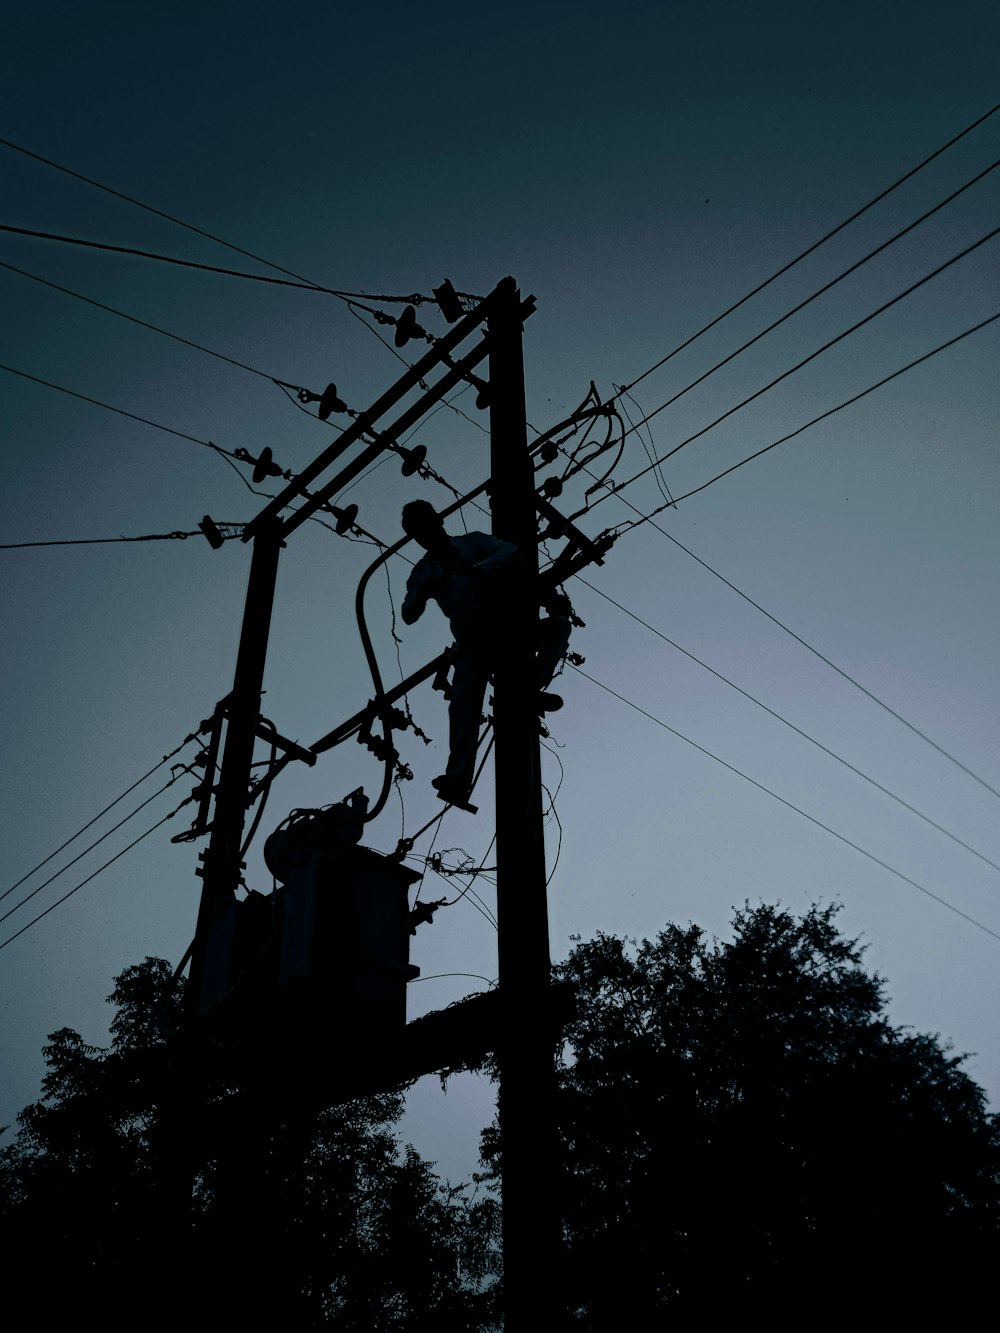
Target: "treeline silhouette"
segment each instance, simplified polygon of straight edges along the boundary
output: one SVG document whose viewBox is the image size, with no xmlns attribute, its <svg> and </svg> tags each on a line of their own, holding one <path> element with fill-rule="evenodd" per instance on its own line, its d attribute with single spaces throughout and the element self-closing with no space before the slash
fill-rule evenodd
<svg viewBox="0 0 1000 1333">
<path fill-rule="evenodd" d="M 558 1052 L 565 1264 L 552 1278 L 563 1293 L 567 1327 L 598 1331 L 665 1317 L 681 1328 L 756 1319 L 782 1329 L 841 1320 L 961 1319 L 987 1307 L 1000 1224 L 1000 1132 L 982 1091 L 940 1039 L 891 1025 L 883 980 L 864 969 L 861 946 L 838 933 L 833 906 L 796 917 L 776 906 L 747 906 L 735 914 L 730 942 L 674 925 L 636 945 L 605 934 L 577 945 L 555 973 L 576 995 Z M 503 1327 L 497 1189 L 502 1169 L 496 1126 L 483 1131 L 483 1170 L 474 1183 L 452 1188 L 394 1134 L 403 1099 L 396 1091 L 308 1115 L 281 1098 L 243 1097 L 226 1062 L 204 1058 L 192 1089 L 191 1062 L 178 1062 L 169 1032 L 179 999 L 166 963 L 150 958 L 117 978 L 110 1049 L 90 1048 L 69 1028 L 50 1038 L 42 1100 L 21 1113 L 17 1137 L 0 1156 L 7 1280 L 20 1286 L 21 1328 L 47 1329 L 91 1311 L 108 1329 L 221 1319 L 280 1319 L 285 1328 L 491 1330 Z M 315 1060 L 336 1060 L 334 1030 Z"/>
</svg>

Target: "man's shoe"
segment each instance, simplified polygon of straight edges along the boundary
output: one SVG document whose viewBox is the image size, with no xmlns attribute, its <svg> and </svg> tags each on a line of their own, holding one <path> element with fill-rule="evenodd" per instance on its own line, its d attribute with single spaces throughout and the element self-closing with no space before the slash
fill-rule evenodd
<svg viewBox="0 0 1000 1333">
<path fill-rule="evenodd" d="M 432 785 L 441 799 L 448 804 L 462 809 L 474 814 L 478 812 L 478 807 L 469 803 L 470 790 L 459 786 L 445 775 L 432 779 Z"/>
</svg>

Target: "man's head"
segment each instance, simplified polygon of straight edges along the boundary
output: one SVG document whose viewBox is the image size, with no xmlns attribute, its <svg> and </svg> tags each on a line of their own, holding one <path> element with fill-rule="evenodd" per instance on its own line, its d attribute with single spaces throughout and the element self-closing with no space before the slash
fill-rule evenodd
<svg viewBox="0 0 1000 1333">
<path fill-rule="evenodd" d="M 404 532 L 427 551 L 432 551 L 448 540 L 441 517 L 430 503 L 424 500 L 414 500 L 403 506 L 401 521 Z"/>
</svg>

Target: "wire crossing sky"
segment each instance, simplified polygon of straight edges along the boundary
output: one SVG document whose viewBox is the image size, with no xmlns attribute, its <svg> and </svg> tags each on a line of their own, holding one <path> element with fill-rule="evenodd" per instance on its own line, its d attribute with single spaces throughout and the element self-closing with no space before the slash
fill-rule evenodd
<svg viewBox="0 0 1000 1333">
<path fill-rule="evenodd" d="M 847 3 L 832 16 L 779 6 L 691 11 L 517 4 L 489 20 L 456 5 L 321 15 L 314 6 L 130 12 L 99 2 L 86 8 L 46 5 L 7 17 L 0 280 L 4 298 L 3 607 L 8 628 L 3 739 L 13 778 L 5 795 L 3 883 L 35 897 L 9 919 L 0 977 L 10 1099 L 0 1124 L 36 1095 L 45 1034 L 69 1023 L 99 1043 L 113 975 L 150 953 L 180 962 L 194 927 L 199 843 L 171 842 L 191 808 L 160 827 L 155 803 L 115 833 L 114 798 L 202 722 L 231 688 L 249 558 L 242 541 L 180 540 L 267 503 L 249 458 L 298 475 L 341 429 L 297 396 L 329 386 L 360 413 L 424 350 L 379 321 L 450 278 L 458 292 L 487 292 L 508 272 L 538 304 L 525 329 L 528 419 L 539 437 L 589 403 L 612 406 L 555 436 L 578 464 L 536 453 L 539 483 L 563 477 L 552 503 L 594 538 L 607 523 L 622 534 L 599 566 L 567 586 L 580 620 L 570 647 L 628 707 L 566 671 L 544 761 L 551 799 L 550 912 L 554 955 L 598 930 L 643 937 L 676 920 L 721 933 L 742 901 L 842 902 L 844 930 L 863 939 L 893 998 L 893 1020 L 952 1037 L 996 1102 L 1000 1094 L 996 1007 L 998 712 L 996 381 L 1000 123 L 995 93 L 996 7 L 959 2 L 943 24 L 938 6 Z M 323 736 L 372 698 L 352 602 L 375 542 L 396 543 L 402 503 L 420 496 L 442 509 L 486 480 L 488 419 L 467 392 L 399 442 L 427 449 L 423 467 L 402 476 L 399 454 L 351 482 L 356 540 L 333 540 L 335 519 L 302 525 L 283 550 L 263 710 L 289 738 Z M 496 977 L 495 888 L 488 876 L 493 767 L 484 763 L 476 817 L 439 809 L 429 788 L 447 747 L 445 704 L 426 684 L 407 698 L 416 729 L 396 734 L 409 770 L 367 837 L 383 853 L 412 836 L 412 864 L 429 869 L 421 900 L 455 899 L 414 936 L 411 1015 L 444 1005 Z M 364 746 L 346 743 L 277 775 L 247 859 L 247 885 L 270 891 L 259 844 L 285 814 L 379 788 L 382 766 Z M 364 613 L 387 686 L 440 654 L 448 631 L 433 609 L 411 629 L 395 621 L 409 566 L 393 559 L 368 589 Z M 469 1170 L 476 1131 L 493 1116 L 489 1091 L 456 1082 L 443 1104 L 436 1086 L 414 1092 L 408 1135 L 455 1177 Z M 751 780 L 740 783 L 662 729 L 670 727 Z M 437 306 L 421 299 L 417 319 L 435 337 L 448 328 Z M 447 519 L 452 531 L 489 525 L 470 503 Z M 436 886 L 445 866 L 470 869 L 468 892 Z M 181 772 L 174 791 L 186 800 L 199 779 Z"/>
</svg>

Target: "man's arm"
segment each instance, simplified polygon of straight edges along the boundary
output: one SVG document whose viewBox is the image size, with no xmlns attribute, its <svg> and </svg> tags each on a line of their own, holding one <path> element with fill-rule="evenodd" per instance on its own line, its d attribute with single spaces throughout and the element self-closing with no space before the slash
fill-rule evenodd
<svg viewBox="0 0 1000 1333">
<path fill-rule="evenodd" d="M 425 555 L 416 565 L 408 578 L 405 595 L 401 607 L 401 617 L 406 625 L 410 625 L 420 618 L 426 608 L 427 602 L 434 594 L 437 582 L 437 578 L 428 567 L 428 560 Z"/>
</svg>

